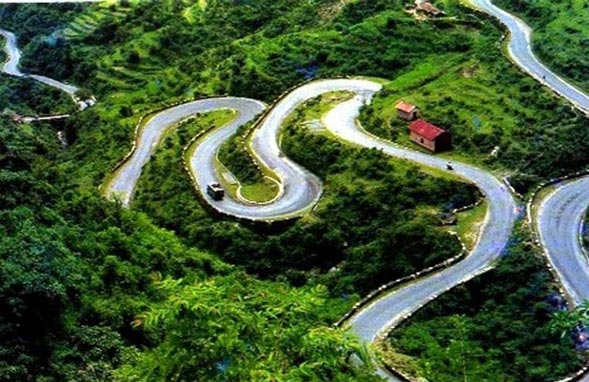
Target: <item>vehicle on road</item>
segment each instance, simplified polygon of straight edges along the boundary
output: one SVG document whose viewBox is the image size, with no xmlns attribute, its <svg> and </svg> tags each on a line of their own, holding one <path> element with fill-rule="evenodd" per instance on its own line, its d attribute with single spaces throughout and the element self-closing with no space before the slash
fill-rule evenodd
<svg viewBox="0 0 589 382">
<path fill-rule="evenodd" d="M 218 183 L 209 183 L 207 186 L 207 193 L 213 200 L 217 200 L 218 201 L 223 199 L 225 194 L 224 190 L 220 184 Z"/>
<path fill-rule="evenodd" d="M 447 170 L 453 170 L 453 167 L 451 163 L 449 161 L 446 165 Z"/>
</svg>

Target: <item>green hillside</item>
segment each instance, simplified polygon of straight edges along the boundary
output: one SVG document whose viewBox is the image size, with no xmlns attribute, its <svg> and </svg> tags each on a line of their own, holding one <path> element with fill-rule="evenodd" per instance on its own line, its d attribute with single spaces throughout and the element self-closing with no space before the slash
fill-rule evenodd
<svg viewBox="0 0 589 382">
<path fill-rule="evenodd" d="M 499 41 L 502 31 L 455 0 L 437 1 L 447 16 L 433 19 L 413 17 L 402 0 L 207 0 L 160 1 L 115 1 L 82 5 L 0 4 L 0 27 L 16 32 L 23 50 L 22 68 L 80 86 L 96 96 L 99 104 L 64 121 L 22 126 L 0 117 L 0 306 L 0 382 L 193 381 L 377 381 L 367 352 L 350 333 L 331 326 L 364 295 L 387 282 L 444 261 L 460 252 L 460 241 L 450 231 L 456 229 L 471 245 L 483 218 L 481 210 L 454 229 L 440 225 L 440 213 L 470 204 L 481 198 L 475 187 L 451 176 L 340 142 L 327 132 L 307 128 L 346 95 L 329 94 L 309 102 L 289 117 L 280 140 L 285 154 L 320 177 L 326 188 L 316 210 L 295 221 L 270 227 L 213 216 L 194 196 L 193 186 L 182 166 L 183 150 L 196 133 L 226 122 L 230 113 L 216 112 L 182 123 L 169 130 L 142 174 L 131 210 L 103 199 L 100 189 L 116 164 L 129 150 L 139 118 L 174 102 L 226 94 L 271 102 L 286 89 L 312 78 L 347 76 L 373 77 L 385 85 L 372 104 L 363 109 L 359 120 L 369 132 L 408 146 L 406 124 L 396 117 L 394 106 L 401 99 L 418 104 L 425 118 L 452 131 L 454 150 L 441 156 L 472 163 L 505 177 L 523 194 L 545 179 L 589 165 L 586 118 L 515 68 L 503 54 Z M 529 246 L 530 232 L 522 226 L 497 270 L 434 303 L 394 334 L 383 357 L 394 361 L 395 351 L 403 352 L 411 372 L 441 382 L 466 378 L 447 357 L 461 345 L 469 348 L 467 360 L 475 365 L 470 376 L 480 381 L 536 381 L 565 376 L 583 361 L 570 342 L 549 331 L 550 317 L 546 303 L 556 284 L 543 267 L 540 254 Z M 23 113 L 62 112 L 72 107 L 68 98 L 33 82 L 0 75 L 0 106 Z M 219 158 L 245 185 L 252 198 L 270 199 L 273 192 L 237 137 L 224 147 Z M 69 146 L 64 150 L 55 139 L 56 131 L 65 131 Z M 509 329 L 501 339 L 487 334 L 497 332 L 498 320 Z M 361 354 L 363 366 L 349 362 L 350 354 Z M 500 311 L 496 320 L 488 320 L 490 308 Z M 515 280 L 497 290 L 504 279 Z M 536 330 L 515 330 L 532 324 Z"/>
</svg>

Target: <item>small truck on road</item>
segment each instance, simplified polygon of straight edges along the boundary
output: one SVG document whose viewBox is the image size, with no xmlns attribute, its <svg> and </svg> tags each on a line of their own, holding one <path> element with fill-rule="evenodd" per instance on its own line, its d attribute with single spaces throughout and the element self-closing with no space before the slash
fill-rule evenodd
<svg viewBox="0 0 589 382">
<path fill-rule="evenodd" d="M 220 184 L 218 183 L 209 183 L 206 190 L 208 195 L 214 200 L 219 201 L 223 199 L 225 194 L 224 190 Z"/>
</svg>

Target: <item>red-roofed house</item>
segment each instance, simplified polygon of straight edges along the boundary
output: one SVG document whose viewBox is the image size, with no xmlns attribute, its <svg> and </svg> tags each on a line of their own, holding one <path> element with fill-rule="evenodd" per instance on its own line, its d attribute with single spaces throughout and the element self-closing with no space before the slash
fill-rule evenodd
<svg viewBox="0 0 589 382">
<path fill-rule="evenodd" d="M 395 107 L 400 118 L 410 121 L 414 120 L 418 115 L 418 110 L 416 106 L 405 102 L 403 101 L 398 102 Z"/>
<path fill-rule="evenodd" d="M 409 128 L 410 132 L 410 139 L 414 142 L 428 149 L 433 152 L 438 152 L 451 149 L 451 135 L 446 131 L 422 119 L 420 119 L 410 124 Z"/>
</svg>

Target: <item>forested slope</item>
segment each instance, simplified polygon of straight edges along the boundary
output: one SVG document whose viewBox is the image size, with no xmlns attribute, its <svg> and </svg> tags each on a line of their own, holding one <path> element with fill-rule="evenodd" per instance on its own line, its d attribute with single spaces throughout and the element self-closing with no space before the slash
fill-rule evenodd
<svg viewBox="0 0 589 382">
<path fill-rule="evenodd" d="M 0 125 L 0 312 L 0 381 L 127 381 L 145 377 L 169 380 L 181 371 L 191 378 L 208 380 L 224 376 L 236 380 L 266 380 L 267 375 L 312 376 L 317 380 L 373 380 L 372 371 L 350 366 L 346 360 L 351 351 L 363 352 L 353 338 L 330 326 L 350 303 L 333 300 L 322 286 L 294 288 L 283 282 L 260 281 L 202 251 L 185 245 L 171 232 L 156 227 L 143 214 L 122 209 L 120 205 L 105 201 L 96 193 L 80 192 L 59 165 L 64 156 L 51 125 L 22 126 L 2 119 Z M 189 366 L 187 359 L 200 362 Z"/>
<path fill-rule="evenodd" d="M 345 358 L 358 347 L 353 338 L 329 326 L 364 293 L 381 284 L 458 254 L 461 245 L 440 224 L 438 213 L 468 204 L 480 197 L 474 187 L 383 156 L 380 152 L 359 150 L 302 127 L 311 117 L 300 110 L 286 127 L 282 144 L 287 154 L 325 180 L 325 196 L 315 212 L 298 221 L 269 229 L 211 217 L 194 196 L 191 183 L 181 167 L 182 151 L 192 133 L 207 127 L 198 121 L 170 133 L 145 170 L 131 212 L 102 199 L 98 189 L 115 164 L 129 149 L 136 122 L 147 112 L 181 99 L 226 93 L 270 101 L 289 86 L 316 76 L 357 75 L 382 77 L 388 82 L 372 108 L 365 109 L 362 122 L 372 131 L 407 145 L 404 127 L 396 119 L 391 105 L 401 98 L 418 102 L 427 118 L 453 130 L 457 155 L 512 176 L 523 193 L 544 177 L 587 165 L 584 119 L 507 63 L 496 44 L 501 31 L 451 0 L 441 4 L 450 17 L 420 22 L 405 12 L 399 0 L 350 1 L 320 0 L 238 1 L 212 0 L 205 2 L 178 1 L 126 2 L 110 5 L 0 5 L 0 25 L 18 34 L 23 50 L 25 68 L 91 89 L 100 101 L 96 107 L 53 125 L 15 125 L 2 118 L 0 148 L 1 284 L 0 347 L 0 381 L 84 381 L 180 379 L 250 381 L 279 376 L 286 380 L 371 381 L 371 371 L 349 366 Z M 547 330 L 549 319 L 544 301 L 554 291 L 552 282 L 522 244 L 513 258 L 522 262 L 521 277 L 534 278 L 529 295 L 511 284 L 502 297 L 484 281 L 474 286 L 486 302 L 467 310 L 460 324 L 473 328 L 473 353 L 482 347 L 487 353 L 479 378 L 524 379 L 546 374 L 545 353 L 540 353 L 535 370 L 504 366 L 529 350 L 530 338 L 551 343 L 562 355 L 570 355 L 570 343 L 557 341 Z M 45 112 L 62 108 L 43 90 L 31 90 L 28 83 L 0 76 L 0 97 L 16 110 Z M 495 330 L 483 311 L 498 301 L 508 326 L 525 313 L 537 331 L 514 331 L 508 356 L 499 354 L 506 342 L 478 334 Z M 576 357 L 559 357 L 553 375 L 569 371 L 578 365 Z M 415 349 L 406 343 L 398 345 L 409 354 L 439 361 L 438 353 Z M 55 138 L 55 130 L 65 130 L 71 146 L 63 152 Z M 473 303 L 462 289 L 454 296 L 457 305 Z M 437 325 L 420 316 L 417 333 Z M 438 374 L 453 379 L 454 369 L 440 367 Z M 443 352 L 451 343 L 432 335 Z M 453 314 L 452 309 L 433 307 L 437 315 Z M 501 268 L 489 281 L 512 274 Z M 488 155 L 495 146 L 500 146 L 498 157 Z"/>
</svg>

